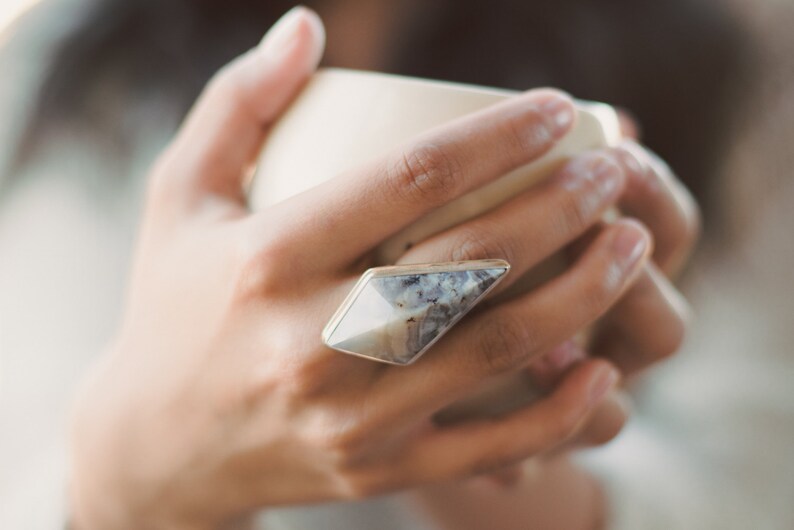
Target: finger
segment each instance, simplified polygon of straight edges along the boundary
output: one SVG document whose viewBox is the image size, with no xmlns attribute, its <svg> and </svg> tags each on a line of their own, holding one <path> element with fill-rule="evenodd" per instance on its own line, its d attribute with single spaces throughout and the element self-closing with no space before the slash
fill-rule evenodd
<svg viewBox="0 0 794 530">
<path fill-rule="evenodd" d="M 668 166 L 655 155 L 631 141 L 626 141 L 619 152 L 625 165 L 629 168 L 624 194 L 620 202 L 620 208 L 625 214 L 639 219 L 650 229 L 654 237 L 655 245 L 654 260 L 666 274 L 673 275 L 679 271 L 693 248 L 698 236 L 700 223 L 697 205 L 691 195 L 673 174 Z"/>
<path fill-rule="evenodd" d="M 579 431 L 568 441 L 543 456 L 547 458 L 552 458 L 562 453 L 603 445 L 611 441 L 619 435 L 628 420 L 631 409 L 631 401 L 629 395 L 617 388 L 613 388 L 593 411 Z"/>
<path fill-rule="evenodd" d="M 276 207 L 270 213 L 292 221 L 292 238 L 303 241 L 303 247 L 323 255 L 326 261 L 347 265 L 382 242 L 386 238 L 426 213 L 539 157 L 550 149 L 571 127 L 575 117 L 575 110 L 569 97 L 553 90 L 534 90 L 436 128 L 370 164 L 334 179 Z M 293 215 L 294 210 L 302 212 L 299 218 Z M 328 237 L 331 232 L 345 237 Z"/>
<path fill-rule="evenodd" d="M 619 376 L 616 369 L 604 361 L 592 360 L 581 364 L 567 376 L 551 395 L 525 408 L 498 419 L 484 420 L 437 429 L 421 437 L 413 444 L 400 465 L 401 472 L 409 477 L 410 482 L 419 483 L 460 478 L 489 472 L 500 469 L 556 447 L 570 438 L 577 432 L 593 409 L 616 383 Z"/>
<path fill-rule="evenodd" d="M 290 101 L 316 67 L 322 53 L 324 38 L 322 24 L 315 13 L 299 6 L 289 12 L 266 34 L 260 45 L 244 54 L 225 67 L 209 82 L 174 141 L 161 159 L 156 172 L 155 184 L 168 190 L 168 201 L 172 203 L 186 203 L 191 206 L 208 198 L 240 208 L 244 207 L 243 182 L 246 171 L 257 155 L 268 127 Z"/>
<path fill-rule="evenodd" d="M 372 403 L 391 421 L 396 422 L 437 411 L 462 397 L 488 377 L 524 367 L 534 359 L 575 334 L 605 313 L 625 291 L 647 260 L 651 247 L 649 235 L 638 223 L 621 219 L 604 230 L 574 264 L 564 273 L 530 293 L 483 310 L 463 321 L 437 344 L 434 350 L 418 363 L 385 373 L 378 387 L 379 392 L 371 397 Z M 404 388 L 413 389 L 409 396 L 405 396 Z"/>
<path fill-rule="evenodd" d="M 609 359 L 619 367 L 624 375 L 633 373 L 671 356 L 679 349 L 684 339 L 691 313 L 687 302 L 664 275 L 654 265 L 649 262 L 636 282 L 619 302 L 611 309 L 593 343 L 593 350 L 595 354 Z"/>
<path fill-rule="evenodd" d="M 557 453 L 582 448 L 605 444 L 618 434 L 627 420 L 629 412 L 629 397 L 619 389 L 613 389 L 594 411 L 581 430 L 574 438 L 554 451 L 552 455 L 543 455 L 549 457 Z M 528 374 L 534 384 L 547 392 L 553 389 L 571 368 L 588 357 L 587 351 L 573 340 L 568 340 L 554 348 L 531 363 L 527 369 Z"/>
<path fill-rule="evenodd" d="M 497 289 L 502 291 L 520 278 L 527 271 L 572 241 L 600 219 L 606 209 L 617 200 L 622 191 L 624 179 L 624 168 L 616 162 L 618 158 L 612 150 L 601 150 L 588 153 L 571 160 L 545 183 L 521 194 L 504 205 L 469 222 L 454 227 L 431 238 L 414 247 L 401 257 L 400 263 L 425 263 L 500 258 L 511 264 L 511 272 Z"/>
</svg>

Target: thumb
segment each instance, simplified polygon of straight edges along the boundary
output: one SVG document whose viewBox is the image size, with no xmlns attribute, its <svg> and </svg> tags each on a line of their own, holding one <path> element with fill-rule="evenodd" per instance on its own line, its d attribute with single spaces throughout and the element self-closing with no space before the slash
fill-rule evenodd
<svg viewBox="0 0 794 530">
<path fill-rule="evenodd" d="M 257 155 L 268 128 L 289 103 L 317 67 L 324 48 L 324 31 L 322 23 L 316 13 L 304 7 L 296 7 L 284 15 L 267 33 L 259 44 L 221 69 L 209 83 L 198 100 L 156 172 L 167 189 L 177 188 L 177 193 L 169 193 L 169 203 L 179 196 L 187 200 L 182 202 L 190 207 L 203 203 L 205 198 L 221 198 L 236 208 L 244 207 L 243 181 L 246 171 Z"/>
</svg>

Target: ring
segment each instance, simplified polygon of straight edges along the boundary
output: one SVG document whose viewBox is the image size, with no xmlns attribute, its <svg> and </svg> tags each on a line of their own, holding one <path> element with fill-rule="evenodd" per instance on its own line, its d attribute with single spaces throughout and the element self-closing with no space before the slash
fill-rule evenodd
<svg viewBox="0 0 794 530">
<path fill-rule="evenodd" d="M 323 330 L 322 339 L 326 346 L 342 352 L 390 364 L 405 365 L 413 363 L 444 335 L 489 292 L 499 284 L 511 267 L 506 261 L 494 259 L 378 267 L 366 270 Z"/>
</svg>

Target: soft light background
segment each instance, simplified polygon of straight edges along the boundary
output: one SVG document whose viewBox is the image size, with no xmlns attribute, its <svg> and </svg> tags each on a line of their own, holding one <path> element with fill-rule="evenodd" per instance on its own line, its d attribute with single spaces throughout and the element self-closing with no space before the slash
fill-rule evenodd
<svg viewBox="0 0 794 530">
<path fill-rule="evenodd" d="M 40 0 L 3 0 L 0 4 L 0 32 L 4 31 L 8 25 L 12 23 L 14 19 L 27 9 L 37 3 Z"/>
</svg>

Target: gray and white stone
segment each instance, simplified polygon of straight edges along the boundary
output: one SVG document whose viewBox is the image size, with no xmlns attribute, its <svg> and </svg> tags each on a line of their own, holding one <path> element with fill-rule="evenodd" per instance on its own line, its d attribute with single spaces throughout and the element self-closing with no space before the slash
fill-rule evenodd
<svg viewBox="0 0 794 530">
<path fill-rule="evenodd" d="M 397 364 L 408 364 L 421 355 L 479 301 L 483 294 L 507 272 L 507 266 L 484 269 L 446 271 L 370 277 L 356 297 L 325 342 L 332 348 Z"/>
</svg>

